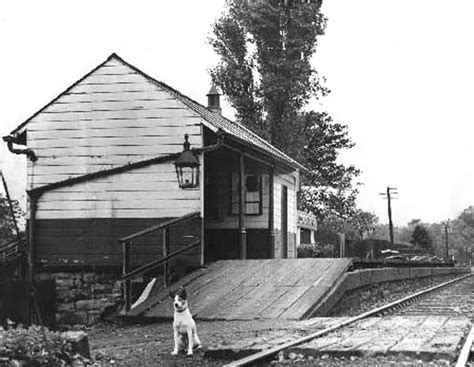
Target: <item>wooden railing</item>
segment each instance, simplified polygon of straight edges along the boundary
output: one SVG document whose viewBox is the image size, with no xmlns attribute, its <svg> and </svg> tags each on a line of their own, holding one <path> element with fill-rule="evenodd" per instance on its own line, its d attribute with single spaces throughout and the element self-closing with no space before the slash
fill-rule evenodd
<svg viewBox="0 0 474 367">
<path fill-rule="evenodd" d="M 170 286 L 169 273 L 169 260 L 184 252 L 185 252 L 197 246 L 201 243 L 200 239 L 194 241 L 182 248 L 172 253 L 169 253 L 170 243 L 170 227 L 177 224 L 181 223 L 196 217 L 200 216 L 200 212 L 193 212 L 188 214 L 145 229 L 122 238 L 118 241 L 122 244 L 123 252 L 123 258 L 122 279 L 124 282 L 124 299 L 125 311 L 128 312 L 131 308 L 132 286 L 132 278 L 139 276 L 156 268 L 163 265 L 163 270 L 165 286 Z M 130 254 L 133 241 L 138 239 L 146 235 L 156 232 L 162 230 L 163 234 L 162 249 L 163 257 L 135 269 L 131 270 L 131 263 Z"/>
<path fill-rule="evenodd" d="M 5 244 L 0 245 L 0 263 L 4 263 L 12 261 L 23 255 L 25 253 L 26 243 L 26 238 L 20 238 Z"/>
</svg>

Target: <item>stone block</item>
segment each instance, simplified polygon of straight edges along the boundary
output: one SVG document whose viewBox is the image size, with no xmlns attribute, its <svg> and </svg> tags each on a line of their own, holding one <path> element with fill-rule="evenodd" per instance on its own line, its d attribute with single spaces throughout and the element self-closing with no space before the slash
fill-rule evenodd
<svg viewBox="0 0 474 367">
<path fill-rule="evenodd" d="M 81 331 L 67 331 L 62 334 L 65 339 L 70 343 L 72 348 L 73 354 L 77 353 L 86 358 L 91 358 L 88 336 L 85 332 Z"/>
</svg>

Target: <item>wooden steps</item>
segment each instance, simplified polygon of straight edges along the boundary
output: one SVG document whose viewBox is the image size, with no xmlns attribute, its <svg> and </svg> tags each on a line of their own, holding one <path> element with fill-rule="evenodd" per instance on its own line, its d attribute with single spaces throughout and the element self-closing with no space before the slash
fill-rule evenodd
<svg viewBox="0 0 474 367">
<path fill-rule="evenodd" d="M 175 289 L 180 286 L 186 286 L 189 299 L 190 310 L 197 319 L 210 320 L 282 319 L 300 319 L 308 317 L 308 313 L 331 288 L 351 264 L 351 259 L 318 259 L 283 259 L 261 260 L 231 260 L 219 261 L 190 274 L 171 286 L 170 289 Z M 167 289 L 149 293 L 150 297 L 138 307 L 130 311 L 128 316 L 138 316 L 155 319 L 172 318 L 173 312 L 171 300 Z"/>
</svg>

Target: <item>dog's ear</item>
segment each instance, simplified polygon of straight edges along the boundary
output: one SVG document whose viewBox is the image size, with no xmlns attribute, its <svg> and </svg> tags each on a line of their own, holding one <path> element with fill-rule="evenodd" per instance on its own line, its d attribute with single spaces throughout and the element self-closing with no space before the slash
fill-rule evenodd
<svg viewBox="0 0 474 367">
<path fill-rule="evenodd" d="M 186 300 L 187 299 L 187 295 L 186 288 L 182 287 L 181 286 L 177 293 L 181 299 Z"/>
</svg>

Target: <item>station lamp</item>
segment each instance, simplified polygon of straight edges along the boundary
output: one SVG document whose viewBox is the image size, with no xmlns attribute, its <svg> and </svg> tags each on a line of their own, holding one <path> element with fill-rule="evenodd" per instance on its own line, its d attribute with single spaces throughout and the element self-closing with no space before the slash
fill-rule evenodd
<svg viewBox="0 0 474 367">
<path fill-rule="evenodd" d="M 198 159 L 193 153 L 190 149 L 189 136 L 188 134 L 185 134 L 185 141 L 183 144 L 183 150 L 175 161 L 174 163 L 178 180 L 179 187 L 184 189 L 193 188 L 197 188 L 199 185 L 199 170 L 200 164 Z"/>
</svg>

